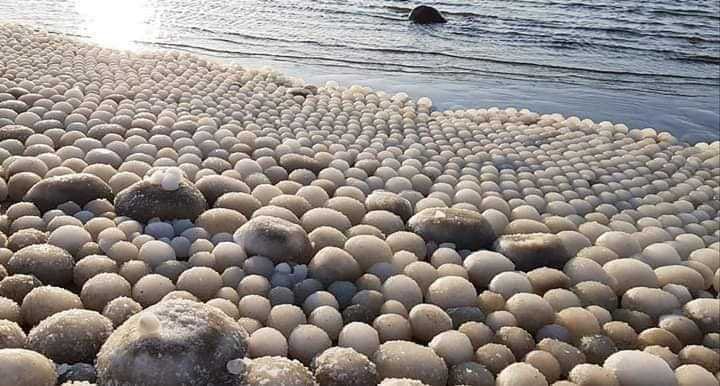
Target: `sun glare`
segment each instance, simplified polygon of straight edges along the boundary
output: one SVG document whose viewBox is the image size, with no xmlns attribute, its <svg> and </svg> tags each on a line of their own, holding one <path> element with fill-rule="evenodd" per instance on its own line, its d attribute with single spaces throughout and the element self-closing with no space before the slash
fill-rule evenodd
<svg viewBox="0 0 720 386">
<path fill-rule="evenodd" d="M 153 1 L 143 0 L 126 0 L 122 1 L 110 0 L 74 0 L 76 11 L 86 20 L 85 30 L 92 40 L 101 46 L 120 49 L 130 49 L 140 40 L 150 40 L 156 35 L 156 9 Z"/>
</svg>

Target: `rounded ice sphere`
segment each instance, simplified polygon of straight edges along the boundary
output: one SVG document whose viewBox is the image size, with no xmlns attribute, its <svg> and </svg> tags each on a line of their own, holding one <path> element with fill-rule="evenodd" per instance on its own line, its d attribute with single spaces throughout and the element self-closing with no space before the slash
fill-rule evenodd
<svg viewBox="0 0 720 386">
<path fill-rule="evenodd" d="M 681 308 L 677 298 L 673 295 L 661 289 L 655 288 L 639 287 L 635 287 L 628 290 L 623 294 L 621 302 L 622 308 L 642 312 L 648 315 L 654 319 L 658 319 L 661 315 L 668 315 Z"/>
<path fill-rule="evenodd" d="M 89 232 L 79 226 L 69 225 L 63 225 L 51 232 L 48 238 L 48 244 L 56 246 L 65 250 L 74 256 L 85 243 L 93 241 Z"/>
<path fill-rule="evenodd" d="M 357 235 L 349 238 L 346 242 L 344 248 L 347 252 L 351 254 L 360 266 L 361 271 L 366 271 L 375 264 L 380 263 L 389 263 L 392 258 L 392 251 L 387 242 L 374 236 L 366 235 Z"/>
<path fill-rule="evenodd" d="M 477 292 L 472 283 L 462 277 L 452 276 L 445 276 L 434 281 L 429 287 L 426 294 L 426 300 L 430 303 L 438 306 L 444 309 L 472 306 L 476 306 L 477 302 Z"/>
<path fill-rule="evenodd" d="M 441 333 L 437 335 L 429 342 L 428 346 L 434 350 L 439 356 L 443 358 L 448 367 L 471 361 L 474 356 L 474 352 L 472 344 L 469 338 L 461 332 L 452 330 Z"/>
<path fill-rule="evenodd" d="M 150 274 L 142 277 L 135 283 L 132 289 L 132 297 L 144 307 L 148 307 L 158 302 L 162 299 L 169 293 L 175 290 L 175 286 L 170 279 L 158 274 Z"/>
<path fill-rule="evenodd" d="M 678 385 L 677 380 L 673 371 L 663 359 L 645 352 L 630 350 L 620 351 L 610 356 L 604 363 L 603 367 L 608 370 L 614 373 L 618 381 L 621 386 L 631 385 L 644 386 L 664 385 L 673 386 Z"/>
<path fill-rule="evenodd" d="M 386 301 L 387 300 L 395 300 L 400 302 L 407 311 L 416 305 L 422 303 L 423 297 L 422 290 L 414 280 L 406 275 L 399 274 L 390 277 L 386 279 L 382 286 L 382 293 Z"/>
<path fill-rule="evenodd" d="M 0 319 L 0 349 L 17 348 L 25 348 L 26 344 L 27 338 L 25 333 L 17 322 L 5 319 Z"/>
<path fill-rule="evenodd" d="M 657 276 L 650 266 L 636 259 L 630 258 L 620 258 L 622 259 L 613 260 L 605 264 L 602 268 L 614 279 L 614 283 L 609 283 L 619 297 L 629 289 L 635 287 L 641 287 L 658 288 L 658 283 Z"/>
<path fill-rule="evenodd" d="M 38 279 L 31 275 L 15 274 L 6 277 L 0 281 L 0 296 L 5 297 L 19 304 L 22 304 L 24 297 L 35 288 L 42 286 L 42 284 Z"/>
<path fill-rule="evenodd" d="M 246 295 L 239 300 L 238 309 L 241 316 L 255 319 L 262 323 L 266 323 L 269 314 L 271 310 L 271 305 L 268 299 L 259 295 Z"/>
<path fill-rule="evenodd" d="M 102 347 L 97 357 L 98 384 L 144 384 L 151 382 L 159 386 L 166 385 L 206 385 L 210 384 L 241 385 L 243 380 L 227 370 L 226 365 L 230 360 L 246 357 L 248 335 L 240 325 L 218 309 L 201 303 L 184 300 L 164 301 L 133 316 L 113 333 Z M 149 329 L 143 326 L 150 315 L 158 324 Z"/>
<path fill-rule="evenodd" d="M 307 322 L 305 314 L 300 307 L 290 304 L 281 304 L 273 307 L 270 312 L 267 319 L 267 326 L 272 327 L 281 332 L 284 336 L 289 337 L 292 331 L 299 325 L 304 324 Z"/>
<path fill-rule="evenodd" d="M 343 327 L 343 321 L 341 313 L 337 309 L 330 306 L 320 306 L 313 310 L 308 317 L 308 323 L 316 326 L 324 330 L 328 335 L 332 341 L 337 341 L 340 333 Z"/>
<path fill-rule="evenodd" d="M 706 283 L 700 269 L 696 269 L 691 265 L 689 266 L 677 264 L 678 265 L 668 265 L 656 268 L 654 271 L 658 279 L 658 284 L 663 287 L 669 284 L 674 285 L 682 285 L 694 293 L 705 289 Z"/>
<path fill-rule="evenodd" d="M 265 256 L 272 259 L 275 263 L 288 262 L 309 263 L 312 248 L 307 234 L 301 226 L 276 217 L 260 216 L 250 220 L 238 229 L 233 236 L 234 240 L 243 247 L 247 254 Z"/>
<path fill-rule="evenodd" d="M 300 362 L 277 356 L 266 356 L 250 360 L 244 360 L 245 366 L 245 371 L 244 376 L 236 376 L 243 386 L 261 386 L 265 385 L 292 386 L 316 386 L 312 373 Z"/>
<path fill-rule="evenodd" d="M 178 189 L 183 178 L 183 172 L 178 168 L 171 167 L 171 168 L 166 169 L 164 175 L 162 175 L 159 182 L 163 190 L 168 191 L 174 191 Z"/>
<path fill-rule="evenodd" d="M 420 211 L 407 221 L 408 228 L 428 241 L 443 242 L 453 242 L 458 248 L 476 250 L 489 247 L 496 239 L 495 233 L 489 223 L 481 214 L 467 210 L 450 208 L 430 208 Z"/>
<path fill-rule="evenodd" d="M 68 252 L 61 248 L 48 244 L 34 244 L 26 247 L 16 252 L 8 262 L 7 267 L 10 272 L 17 274 L 30 274 L 38 278 L 41 282 L 51 285 L 63 286 L 72 282 L 73 276 L 74 259 Z"/>
<path fill-rule="evenodd" d="M 579 385 L 596 385 L 621 386 L 614 373 L 604 368 L 594 364 L 580 364 L 571 371 L 568 379 L 573 382 Z"/>
<path fill-rule="evenodd" d="M 99 273 L 88 280 L 83 284 L 80 296 L 84 306 L 89 309 L 100 312 L 104 309 L 106 305 L 114 299 L 121 297 L 127 297 L 131 295 L 131 286 L 129 282 L 121 276 L 115 273 Z"/>
<path fill-rule="evenodd" d="M 211 299 L 223 285 L 222 278 L 218 272 L 208 267 L 193 267 L 183 272 L 179 277 L 177 281 L 177 289 L 182 290 L 186 290 L 204 301 Z"/>
<path fill-rule="evenodd" d="M 698 298 L 686 303 L 683 307 L 683 314 L 695 322 L 704 333 L 720 333 L 720 300 L 716 299 Z"/>
<path fill-rule="evenodd" d="M 19 305 L 12 300 L 4 297 L 0 297 L 0 319 L 5 320 L 14 321 L 12 322 L 22 323 L 21 313 L 21 309 Z"/>
<path fill-rule="evenodd" d="M 675 249 L 670 244 L 664 243 L 655 243 L 645 247 L 641 254 L 641 260 L 642 260 L 654 269 L 664 266 L 680 264 L 681 258 Z"/>
<path fill-rule="evenodd" d="M 54 363 L 42 354 L 34 351 L 23 349 L 8 348 L 6 349 L 0 349 L 0 374 L 4 374 L 0 381 L 0 385 L 7 386 L 55 386 L 58 377 Z"/>
<path fill-rule="evenodd" d="M 111 300 L 104 308 L 102 314 L 110 320 L 115 328 L 117 328 L 133 315 L 141 311 L 142 311 L 142 306 L 134 300 L 128 297 L 121 297 Z"/>
<path fill-rule="evenodd" d="M 288 350 L 288 344 L 286 338 L 276 329 L 269 327 L 263 327 L 253 332 L 248 339 L 248 356 L 251 358 L 257 358 L 265 356 L 278 356 L 283 357 L 287 356 Z"/>
<path fill-rule="evenodd" d="M 502 370 L 498 375 L 496 381 L 496 386 L 537 386 L 548 385 L 547 380 L 541 372 L 530 364 L 522 363 L 513 363 Z"/>
<path fill-rule="evenodd" d="M 312 364 L 312 368 L 315 374 L 315 378 L 320 386 L 374 386 L 378 384 L 379 378 L 375 364 L 369 360 L 366 356 L 350 348 L 337 347 L 333 347 L 316 356 Z"/>
<path fill-rule="evenodd" d="M 499 253 L 490 251 L 477 251 L 466 257 L 463 263 L 468 272 L 470 281 L 478 288 L 486 288 L 497 274 L 508 271 L 513 271 L 516 267 L 511 260 Z"/>
<path fill-rule="evenodd" d="M 154 268 L 164 262 L 168 261 L 175 260 L 176 256 L 174 249 L 167 243 L 157 240 L 151 240 L 142 245 L 139 250 L 138 257 L 149 265 Z"/>
<path fill-rule="evenodd" d="M 325 247 L 315 254 L 308 266 L 310 276 L 320 281 L 327 286 L 338 281 L 348 281 L 353 282 L 359 278 L 361 274 L 360 267 L 354 257 L 344 250 L 336 247 Z"/>
<path fill-rule="evenodd" d="M 392 341 L 382 344 L 373 357 L 373 361 L 376 365 L 380 379 L 393 378 L 405 378 L 418 380 L 430 386 L 445 386 L 447 383 L 448 373 L 448 369 L 444 361 L 430 348 L 421 346 L 412 342 L 402 341 Z"/>
<path fill-rule="evenodd" d="M 48 317 L 59 312 L 76 308 L 82 309 L 83 305 L 79 296 L 65 289 L 51 286 L 43 286 L 32 289 L 24 298 L 21 307 L 21 312 L 25 325 L 32 326 L 36 325 Z"/>
<path fill-rule="evenodd" d="M 639 244 L 631 235 L 624 232 L 614 231 L 610 231 L 602 234 L 595 241 L 595 245 L 607 247 L 615 252 L 619 257 L 624 258 L 632 256 L 641 252 L 641 249 Z"/>
<path fill-rule="evenodd" d="M 391 212 L 401 217 L 404 223 L 409 220 L 413 213 L 413 209 L 411 203 L 406 199 L 394 193 L 381 191 L 375 191 L 368 196 L 365 201 L 365 205 L 368 211 L 382 210 Z"/>
<path fill-rule="evenodd" d="M 717 373 L 720 369 L 720 354 L 710 348 L 699 345 L 689 345 L 684 347 L 678 352 L 678 357 L 682 364 L 695 364 L 703 367 L 712 373 Z"/>
<path fill-rule="evenodd" d="M 503 296 L 503 298 L 508 299 L 518 293 L 533 293 L 532 285 L 526 275 L 521 272 L 511 271 L 507 271 L 498 274 L 491 280 L 488 286 L 489 290 Z"/>
<path fill-rule="evenodd" d="M 60 312 L 45 319 L 28 333 L 28 348 L 41 353 L 57 363 L 92 363 L 101 347 L 113 331 L 113 326 L 111 321 L 95 311 L 74 309 Z"/>
<path fill-rule="evenodd" d="M 553 322 L 555 318 L 555 313 L 551 305 L 544 299 L 536 294 L 526 293 L 518 293 L 508 299 L 505 306 L 506 310 L 513 314 L 521 327 L 531 332 L 537 331 L 544 326 Z"/>
<path fill-rule="evenodd" d="M 212 208 L 199 215 L 195 222 L 196 226 L 203 228 L 211 234 L 216 235 L 222 233 L 226 233 L 231 234 L 248 221 L 242 213 L 231 209 L 221 208 Z"/>
<path fill-rule="evenodd" d="M 515 265 L 516 269 L 526 271 L 541 267 L 547 267 L 562 268 L 570 257 L 561 240 L 557 235 L 546 233 L 531 233 L 529 234 L 517 234 L 500 236 L 496 241 L 493 249 L 499 253 L 509 258 Z"/>
<path fill-rule="evenodd" d="M 47 235 L 45 232 L 31 228 L 20 230 L 11 234 L 7 241 L 6 245 L 9 251 L 16 252 L 30 245 L 43 244 L 47 243 Z"/>
<path fill-rule="evenodd" d="M 712 373 L 698 365 L 692 364 L 687 364 L 678 367 L 675 371 L 675 374 L 678 382 L 678 386 L 688 386 L 701 385 L 716 386 L 720 384 L 717 378 Z"/>
<path fill-rule="evenodd" d="M 359 322 L 353 322 L 346 325 L 341 331 L 338 338 L 338 346 L 343 347 L 349 347 L 360 353 L 370 357 L 377 350 L 380 344 L 378 332 L 373 327 L 367 324 Z"/>
<path fill-rule="evenodd" d="M 316 356 L 332 346 L 332 342 L 325 331 L 313 325 L 307 324 L 301 324 L 293 329 L 288 338 L 289 354 L 291 358 L 296 359 L 306 365 L 310 365 L 312 361 Z"/>
<path fill-rule="evenodd" d="M 418 304 L 410 310 L 408 319 L 411 324 L 414 338 L 420 342 L 427 342 L 431 341 L 433 337 L 444 331 L 451 330 L 453 326 L 451 318 L 444 310 L 437 306 L 430 304 Z"/>
</svg>

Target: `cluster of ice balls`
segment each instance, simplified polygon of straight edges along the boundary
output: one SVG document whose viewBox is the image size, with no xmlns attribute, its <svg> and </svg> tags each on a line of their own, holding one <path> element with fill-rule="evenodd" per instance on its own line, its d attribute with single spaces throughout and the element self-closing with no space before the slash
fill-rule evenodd
<svg viewBox="0 0 720 386">
<path fill-rule="evenodd" d="M 181 181 L 183 177 L 183 171 L 176 167 L 171 167 L 169 168 L 157 170 L 145 178 L 155 185 L 160 185 L 163 190 L 170 191 L 174 191 L 178 189 Z"/>
<path fill-rule="evenodd" d="M 330 82 L 322 87 L 308 86 L 267 69 L 247 70 L 180 53 L 132 53 L 109 50 L 14 25 L 0 25 L 0 197 L 5 212 L 0 218 L 0 365 L 14 385 L 54 385 L 58 375 L 52 364 L 91 364 L 109 334 L 137 313 L 140 336 L 165 337 L 158 317 L 142 310 L 166 300 L 188 299 L 212 306 L 236 321 L 247 333 L 248 360 L 231 360 L 227 370 L 256 385 L 281 372 L 288 384 L 355 385 L 462 385 L 717 384 L 720 332 L 719 273 L 720 143 L 685 145 L 666 132 L 507 108 L 433 111 L 431 101 Z M 135 220 L 116 212 L 116 203 L 103 197 L 73 203 L 74 196 L 45 211 L 30 192 L 45 182 L 52 198 L 62 194 L 68 177 L 80 173 L 97 177 L 116 195 L 147 180 L 171 195 L 183 182 L 199 191 L 209 209 L 195 218 Z M 474 240 L 447 240 L 445 234 L 408 232 L 411 216 L 440 207 L 481 215 L 501 241 L 490 250 L 463 249 Z M 520 269 L 559 241 L 568 258 L 561 266 Z M 94 375 L 77 371 L 71 380 L 95 382 Z M 431 218 L 445 226 L 446 212 L 438 210 Z M 529 235 L 519 241 L 502 235 Z"/>
</svg>

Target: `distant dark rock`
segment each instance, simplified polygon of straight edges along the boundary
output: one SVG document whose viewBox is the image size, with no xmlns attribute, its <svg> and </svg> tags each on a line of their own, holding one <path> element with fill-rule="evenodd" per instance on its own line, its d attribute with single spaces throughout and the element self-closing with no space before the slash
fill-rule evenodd
<svg viewBox="0 0 720 386">
<path fill-rule="evenodd" d="M 428 6 L 421 5 L 413 9 L 409 15 L 409 20 L 419 24 L 445 23 L 447 21 L 438 10 L 432 7 Z"/>
</svg>

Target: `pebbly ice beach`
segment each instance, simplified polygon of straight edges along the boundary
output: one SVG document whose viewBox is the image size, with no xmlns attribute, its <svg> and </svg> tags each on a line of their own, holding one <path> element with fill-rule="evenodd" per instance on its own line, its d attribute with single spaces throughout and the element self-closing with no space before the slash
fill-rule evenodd
<svg viewBox="0 0 720 386">
<path fill-rule="evenodd" d="M 664 131 L 514 108 L 435 109 L 432 100 L 355 85 L 309 84 L 270 69 L 250 69 L 175 51 L 122 52 L 15 23 L 0 27 L 0 386 L 201 386 L 355 386 L 718 385 L 720 363 L 720 142 L 687 143 Z"/>
</svg>

